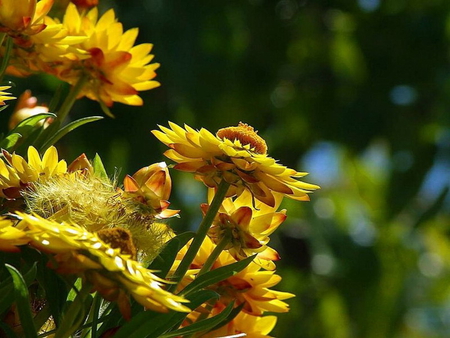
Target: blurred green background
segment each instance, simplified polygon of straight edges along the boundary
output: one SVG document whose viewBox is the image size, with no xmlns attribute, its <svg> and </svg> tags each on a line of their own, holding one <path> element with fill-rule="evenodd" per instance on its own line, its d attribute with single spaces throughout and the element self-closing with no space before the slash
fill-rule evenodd
<svg viewBox="0 0 450 338">
<path fill-rule="evenodd" d="M 283 255 L 277 269 L 284 279 L 277 289 L 294 293 L 298 296 L 289 301 L 291 312 L 281 315 L 272 336 L 309 338 L 384 337 L 414 338 L 431 337 L 450 337 L 450 199 L 447 193 L 450 182 L 450 2 L 443 0 L 361 0 L 311 1 L 297 0 L 197 1 L 152 0 L 100 1 L 102 10 L 113 6 L 125 28 L 140 27 L 139 42 L 154 42 L 155 61 L 161 63 L 157 78 L 163 86 L 142 94 L 146 105 L 138 108 L 115 104 L 112 110 L 116 117 L 93 123 L 73 132 L 58 144 L 68 162 L 84 151 L 91 159 L 98 151 L 111 174 L 118 168 L 119 177 L 155 162 L 164 160 L 163 147 L 149 132 L 159 124 L 167 126 L 167 120 L 213 131 L 243 121 L 255 127 L 268 142 L 270 155 L 285 165 L 310 173 L 305 180 L 323 187 L 313 194 L 309 203 L 286 201 L 289 217 L 270 242 Z M 174 186 L 171 206 L 182 211 L 182 218 L 171 223 L 178 232 L 197 224 L 200 214 L 198 204 L 205 201 L 205 187 L 187 174 L 173 172 Z M 85 99 L 77 102 L 72 118 L 102 114 L 98 104 Z M 31 88 L 41 101 L 48 100 L 57 83 L 43 79 Z M 17 81 L 17 86 L 23 90 L 31 81 Z"/>
</svg>

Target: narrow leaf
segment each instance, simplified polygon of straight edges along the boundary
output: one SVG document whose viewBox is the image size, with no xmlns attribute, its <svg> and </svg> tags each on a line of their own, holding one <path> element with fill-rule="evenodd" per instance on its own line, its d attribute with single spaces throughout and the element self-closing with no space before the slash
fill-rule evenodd
<svg viewBox="0 0 450 338">
<path fill-rule="evenodd" d="M 251 263 L 255 256 L 252 256 L 245 259 L 229 265 L 215 269 L 197 277 L 194 281 L 185 287 L 180 294 L 183 295 L 187 295 L 193 291 L 201 289 L 213 284 L 215 284 L 232 276 L 241 271 Z"/>
<path fill-rule="evenodd" d="M 6 267 L 12 276 L 14 288 L 14 295 L 20 320 L 25 336 L 30 338 L 37 337 L 36 329 L 34 326 L 33 316 L 31 310 L 29 295 L 28 291 L 27 286 L 23 277 L 18 270 L 14 267 L 10 265 L 6 264 Z"/>
<path fill-rule="evenodd" d="M 51 146 L 59 140 L 64 136 L 75 129 L 85 124 L 103 119 L 103 117 L 99 116 L 92 116 L 90 117 L 82 118 L 78 120 L 72 122 L 63 127 L 59 130 L 51 137 L 50 137 L 42 147 L 42 151 L 46 150 L 47 148 Z"/>
<path fill-rule="evenodd" d="M 57 88 L 48 106 L 49 111 L 57 111 L 57 108 L 60 102 L 64 92 L 67 92 L 67 86 L 65 83 L 61 83 Z"/>
<path fill-rule="evenodd" d="M 17 143 L 22 136 L 21 134 L 16 133 L 12 133 L 5 137 L 0 143 L 0 148 L 10 151 Z"/>
<path fill-rule="evenodd" d="M 85 320 L 91 306 L 93 297 L 90 294 L 91 286 L 85 284 L 71 303 L 67 310 L 63 314 L 61 324 L 57 330 L 55 334 L 55 338 L 62 338 L 69 337 L 76 331 L 77 331 Z"/>
<path fill-rule="evenodd" d="M 9 308 L 14 301 L 14 287 L 12 277 L 7 277 L 0 285 L 0 315 Z M 26 285 L 29 286 L 35 280 L 36 276 L 36 263 L 23 275 Z"/>
<path fill-rule="evenodd" d="M 127 323 L 115 334 L 114 338 L 142 337 L 143 338 L 155 338 L 159 337 L 168 330 L 185 319 L 187 314 L 185 313 L 176 312 L 172 311 L 168 313 L 157 313 L 149 311 L 138 313 L 131 321 Z M 218 299 L 219 295 L 213 291 L 209 290 L 202 290 L 185 298 L 190 299 L 190 303 L 186 304 L 187 306 L 193 310 L 205 302 L 211 299 Z"/>
<path fill-rule="evenodd" d="M 235 302 L 231 302 L 222 312 L 217 315 L 213 317 L 198 321 L 188 326 L 172 332 L 165 334 L 161 335 L 160 338 L 182 337 L 186 337 L 199 332 L 209 331 L 211 329 L 217 327 L 220 323 L 224 322 L 233 309 L 234 303 Z"/>
<path fill-rule="evenodd" d="M 41 120 L 49 118 L 55 118 L 56 116 L 55 114 L 51 113 L 40 113 L 42 114 L 37 114 L 29 117 L 20 122 L 11 132 L 12 133 L 14 132 L 19 133 L 24 137 L 26 137 L 37 125 Z"/>
<path fill-rule="evenodd" d="M 148 268 L 151 270 L 158 271 L 157 275 L 161 277 L 161 278 L 165 278 L 171 267 L 176 258 L 177 254 L 182 247 L 191 239 L 196 235 L 192 232 L 185 232 L 171 239 L 165 246 L 161 253 L 156 257 L 152 263 Z"/>
</svg>

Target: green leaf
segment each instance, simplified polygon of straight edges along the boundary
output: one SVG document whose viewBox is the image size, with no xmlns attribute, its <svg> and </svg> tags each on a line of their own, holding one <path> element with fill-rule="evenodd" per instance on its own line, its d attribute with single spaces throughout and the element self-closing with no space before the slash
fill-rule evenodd
<svg viewBox="0 0 450 338">
<path fill-rule="evenodd" d="M 92 303 L 93 298 L 90 294 L 91 286 L 85 283 L 82 288 L 78 293 L 74 300 L 68 304 L 70 304 L 67 310 L 63 313 L 61 323 L 55 334 L 55 338 L 63 338 L 70 337 L 74 332 L 78 330 L 83 323 L 84 323 Z"/>
<path fill-rule="evenodd" d="M 213 317 L 198 321 L 186 327 L 171 332 L 166 334 L 161 335 L 160 338 L 182 337 L 186 337 L 194 334 L 200 332 L 205 332 L 217 327 L 217 328 L 221 326 L 220 324 L 224 322 L 230 314 L 233 309 L 234 303 L 235 302 L 231 302 L 222 312 L 217 315 Z"/>
<path fill-rule="evenodd" d="M 95 175 L 101 178 L 106 179 L 108 178 L 108 176 L 103 164 L 103 163 L 99 155 L 97 154 L 96 154 L 93 160 L 93 166 Z"/>
<path fill-rule="evenodd" d="M 22 136 L 22 135 L 17 133 L 13 133 L 8 135 L 0 142 L 0 148 L 4 149 L 9 151 L 10 150 L 14 147 Z"/>
<path fill-rule="evenodd" d="M 27 286 L 25 281 L 23 277 L 18 270 L 14 267 L 10 265 L 6 264 L 6 267 L 9 271 L 11 275 L 13 280 L 14 290 L 14 296 L 22 328 L 26 337 L 32 338 L 33 337 L 37 337 L 37 333 L 34 325 L 33 316 L 31 310 L 29 295 Z"/>
<path fill-rule="evenodd" d="M 0 106 L 0 112 L 7 108 L 8 107 L 10 106 L 8 105 L 3 105 L 5 106 Z"/>
<path fill-rule="evenodd" d="M 7 324 L 3 322 L 0 322 L 0 333 L 3 333 L 7 335 L 4 337 L 12 338 L 16 338 L 17 336 L 13 330 Z"/>
<path fill-rule="evenodd" d="M 61 314 L 63 310 L 64 306 L 66 302 L 66 298 L 68 293 L 66 284 L 63 281 L 61 275 L 57 274 L 54 270 L 50 269 L 44 264 L 40 264 L 37 278 L 40 285 L 43 289 L 45 293 L 46 302 L 48 303 L 50 312 L 52 316 L 56 326 L 59 326 L 61 322 Z M 58 292 L 53 291 L 58 289 Z"/>
<path fill-rule="evenodd" d="M 155 338 L 159 337 L 166 332 L 183 321 L 187 314 L 186 313 L 176 312 L 172 311 L 168 313 L 157 313 L 149 311 L 144 311 L 135 316 L 132 320 L 124 325 L 114 336 L 116 338 L 141 337 L 139 338 Z M 219 295 L 215 292 L 210 290 L 203 290 L 185 297 L 191 301 L 186 305 L 193 310 L 205 302 L 214 299 L 218 299 Z"/>
<path fill-rule="evenodd" d="M 48 106 L 49 111 L 57 111 L 57 108 L 58 106 L 64 93 L 68 91 L 67 88 L 68 87 L 66 83 L 60 83 L 57 88 Z"/>
<path fill-rule="evenodd" d="M 3 54 L 2 63 L 1 61 L 0 68 L 0 80 L 2 79 L 8 65 L 10 56 L 11 56 L 12 50 L 14 43 L 14 41 L 12 37 L 8 37 L 7 35 L 5 46 L 5 48 L 2 54 Z"/>
<path fill-rule="evenodd" d="M 88 123 L 97 121 L 101 119 L 103 119 L 103 117 L 99 116 L 92 116 L 90 117 L 82 118 L 78 120 L 72 122 L 68 124 L 60 129 L 52 136 L 46 141 L 42 148 L 42 151 L 44 151 L 55 143 L 68 133 L 81 126 Z"/>
<path fill-rule="evenodd" d="M 194 281 L 185 287 L 180 294 L 182 295 L 186 295 L 192 292 L 206 287 L 210 285 L 215 284 L 223 280 L 232 276 L 241 271 L 251 263 L 255 256 L 252 256 L 245 259 L 229 265 L 215 269 L 197 277 Z"/>
<path fill-rule="evenodd" d="M 5 312 L 11 305 L 14 301 L 14 288 L 13 281 L 12 277 L 7 277 L 0 285 L 0 314 Z M 25 273 L 24 273 L 23 277 L 27 286 L 31 285 L 31 283 L 35 280 L 36 276 L 36 264 L 33 264 L 29 270 Z"/>
<path fill-rule="evenodd" d="M 11 132 L 12 133 L 18 133 L 22 135 L 24 137 L 28 136 L 34 128 L 39 127 L 41 126 L 37 125 L 41 120 L 49 118 L 55 118 L 56 116 L 55 114 L 51 113 L 40 113 L 42 114 L 37 114 L 29 117 L 20 122 Z"/>
<path fill-rule="evenodd" d="M 156 257 L 152 263 L 148 268 L 151 270 L 158 271 L 157 275 L 162 278 L 166 277 L 180 249 L 191 239 L 196 235 L 192 232 L 185 232 L 171 239 L 165 246 L 161 253 Z"/>
</svg>

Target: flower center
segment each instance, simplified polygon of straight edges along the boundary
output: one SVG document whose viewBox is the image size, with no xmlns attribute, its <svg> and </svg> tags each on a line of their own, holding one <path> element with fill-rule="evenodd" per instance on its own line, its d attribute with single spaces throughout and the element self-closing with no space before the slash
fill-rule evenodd
<svg viewBox="0 0 450 338">
<path fill-rule="evenodd" d="M 132 236 L 129 230 L 119 227 L 114 228 L 110 228 L 104 229 L 97 231 L 97 236 L 103 241 L 108 244 L 113 248 L 119 248 L 121 254 L 126 254 L 131 255 L 135 260 L 136 254 L 136 249 L 134 245 L 132 240 Z"/>
<path fill-rule="evenodd" d="M 219 129 L 216 135 L 223 140 L 225 138 L 232 141 L 239 140 L 243 146 L 250 145 L 250 147 L 255 153 L 260 154 L 266 154 L 268 149 L 266 143 L 263 138 L 261 138 L 253 128 L 247 124 L 240 122 L 237 127 L 230 127 Z"/>
</svg>

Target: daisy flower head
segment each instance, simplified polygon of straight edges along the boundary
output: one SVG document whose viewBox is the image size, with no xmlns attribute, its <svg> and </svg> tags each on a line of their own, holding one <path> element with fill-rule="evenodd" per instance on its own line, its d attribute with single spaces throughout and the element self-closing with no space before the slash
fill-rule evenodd
<svg viewBox="0 0 450 338">
<path fill-rule="evenodd" d="M 274 159 L 268 156 L 266 143 L 251 126 L 241 123 L 236 127 L 221 128 L 215 135 L 203 128 L 199 131 L 187 126 L 183 128 L 174 123 L 169 122 L 170 128 L 160 126 L 161 131 L 156 130 L 152 132 L 157 138 L 171 149 L 163 153 L 177 164 L 173 167 L 179 170 L 194 173 L 196 179 L 202 181 L 210 188 L 217 188 L 222 180 L 230 184 L 226 197 L 238 196 L 245 190 L 249 190 L 254 198 L 270 206 L 275 206 L 276 202 L 273 192 L 280 193 L 295 200 L 309 201 L 308 193 L 320 187 L 297 180 L 308 173 L 295 171 L 280 164 Z"/>
<path fill-rule="evenodd" d="M 237 261 L 256 254 L 256 256 L 253 262 L 268 270 L 274 270 L 276 265 L 272 262 L 280 259 L 279 255 L 275 250 L 267 246 L 270 239 L 269 237 L 286 218 L 286 210 L 276 211 L 282 199 L 282 194 L 274 193 L 276 204 L 273 208 L 259 201 L 256 201 L 255 209 L 250 207 L 253 203 L 251 193 L 245 190 L 237 199 L 227 198 L 223 201 L 220 209 L 213 222 L 208 234 L 214 243 L 218 244 L 225 236 L 229 236 L 229 242 L 225 248 Z M 201 207 L 204 215 L 210 206 L 204 203 Z M 213 195 L 212 188 L 209 191 L 209 202 L 211 202 Z"/>
<path fill-rule="evenodd" d="M 21 191 L 29 187 L 33 182 L 42 181 L 54 176 L 67 173 L 67 164 L 64 160 L 58 161 L 58 153 L 55 147 L 49 147 L 41 158 L 36 148 L 30 146 L 28 149 L 28 161 L 16 153 L 11 154 L 3 149 L 2 155 L 4 156 L 0 159 L 0 197 L 11 199 L 21 197 Z"/>
<path fill-rule="evenodd" d="M 137 27 L 124 32 L 122 24 L 117 21 L 113 8 L 109 10 L 100 17 L 97 6 L 88 11 L 79 12 L 75 4 L 69 2 L 62 24 L 70 36 L 82 36 L 86 37 L 83 42 L 73 45 L 81 53 L 75 53 L 67 56 L 65 61 L 55 67 L 56 76 L 62 80 L 74 85 L 82 78 L 87 79 L 80 92 L 79 97 L 85 96 L 93 100 L 99 101 L 109 107 L 115 102 L 138 106 L 144 103 L 138 95 L 139 91 L 149 90 L 160 85 L 152 79 L 156 76 L 155 70 L 160 66 L 156 63 L 150 63 L 154 56 L 149 54 L 152 48 L 152 44 L 146 43 L 134 46 L 138 33 Z"/>
</svg>

